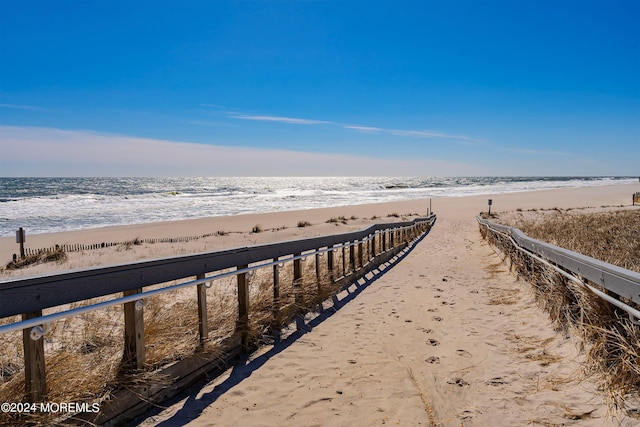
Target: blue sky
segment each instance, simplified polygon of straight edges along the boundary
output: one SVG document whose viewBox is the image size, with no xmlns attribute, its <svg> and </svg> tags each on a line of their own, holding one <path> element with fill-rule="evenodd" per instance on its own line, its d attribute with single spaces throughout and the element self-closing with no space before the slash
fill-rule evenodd
<svg viewBox="0 0 640 427">
<path fill-rule="evenodd" d="M 0 151 L 0 176 L 347 175 L 639 175 L 640 167 L 640 0 L 348 1 L 187 1 L 177 2 L 0 0 Z"/>
</svg>

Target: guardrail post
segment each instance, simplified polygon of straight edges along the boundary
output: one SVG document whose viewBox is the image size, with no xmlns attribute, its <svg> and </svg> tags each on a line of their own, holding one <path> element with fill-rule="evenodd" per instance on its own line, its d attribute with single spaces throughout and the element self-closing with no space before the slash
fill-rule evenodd
<svg viewBox="0 0 640 427">
<path fill-rule="evenodd" d="M 349 258 L 351 270 L 354 271 L 356 270 L 355 248 L 355 244 L 351 244 L 349 248 Z"/>
<path fill-rule="evenodd" d="M 279 335 L 280 325 L 280 301 L 279 278 L 279 265 L 274 263 L 273 268 L 273 294 L 272 317 L 272 326 L 271 328 L 275 336 Z M 278 261 L 278 257 L 273 259 L 274 262 Z"/>
<path fill-rule="evenodd" d="M 369 258 L 370 260 L 376 256 L 376 249 L 377 251 L 376 244 L 376 237 L 375 232 L 372 236 L 371 241 L 370 251 Z"/>
<path fill-rule="evenodd" d="M 322 294 L 321 272 L 320 263 L 320 255 L 317 251 L 315 254 L 315 270 L 316 274 L 317 288 L 319 298 Z"/>
<path fill-rule="evenodd" d="M 334 273 L 334 250 L 329 250 L 327 253 L 327 267 L 330 280 L 332 284 L 335 280 Z"/>
<path fill-rule="evenodd" d="M 382 232 L 382 252 L 386 252 L 387 250 L 387 232 L 386 230 Z"/>
<path fill-rule="evenodd" d="M 304 301 L 302 285 L 302 264 L 300 258 L 296 258 L 293 262 L 293 280 L 294 296 L 295 302 L 297 306 L 295 311 L 298 311 L 304 308 Z M 296 314 L 296 322 L 297 330 L 301 330 L 303 324 L 303 320 L 300 315 Z M 294 255 L 296 256 L 302 255 L 299 253 Z"/>
<path fill-rule="evenodd" d="M 236 324 L 236 333 L 240 333 L 241 345 L 242 349 L 246 352 L 248 351 L 249 319 L 249 292 L 248 283 L 246 279 L 246 273 L 241 273 L 237 275 L 238 318 Z M 249 265 L 241 265 L 236 267 L 237 270 L 246 269 Z"/>
<path fill-rule="evenodd" d="M 344 278 L 346 275 L 346 249 L 343 245 L 342 250 L 342 274 Z"/>
<path fill-rule="evenodd" d="M 22 330 L 25 368 L 25 392 L 30 402 L 43 402 L 46 398 L 46 377 L 44 347 L 44 340 L 41 336 L 38 340 L 32 340 L 30 336 L 30 328 Z M 26 313 L 22 315 L 22 320 L 26 320 L 42 316 L 42 309 L 34 312 Z"/>
<path fill-rule="evenodd" d="M 123 355 L 123 368 L 127 370 L 139 370 L 144 367 L 145 357 L 144 323 L 143 308 L 136 308 L 136 301 L 124 303 L 125 337 L 125 343 Z M 142 292 L 142 288 L 135 289 L 123 292 L 124 297 L 137 294 Z"/>
<path fill-rule="evenodd" d="M 206 288 L 204 284 L 197 284 L 197 294 L 198 316 L 199 340 L 199 344 L 201 348 L 204 348 L 205 344 L 208 339 L 208 324 L 207 311 Z M 199 280 L 205 278 L 205 274 L 198 274 L 195 278 Z"/>
<path fill-rule="evenodd" d="M 358 244 L 358 265 L 359 263 L 358 269 L 363 268 L 364 264 L 364 245 L 362 241 L 361 240 Z"/>
</svg>

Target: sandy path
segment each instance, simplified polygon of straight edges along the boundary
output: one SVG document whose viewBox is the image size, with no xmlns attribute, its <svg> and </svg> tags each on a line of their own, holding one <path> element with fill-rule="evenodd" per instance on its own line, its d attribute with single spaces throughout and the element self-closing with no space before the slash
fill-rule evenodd
<svg viewBox="0 0 640 427">
<path fill-rule="evenodd" d="M 546 315 L 535 306 L 527 284 L 516 280 L 493 251 L 481 238 L 474 219 L 439 218 L 433 230 L 400 262 L 373 281 L 351 289 L 353 295 L 342 294 L 345 303 L 335 314 L 320 317 L 306 333 L 292 335 L 277 347 L 263 349 L 243 366 L 236 368 L 162 412 L 147 419 L 141 424 L 163 426 L 187 424 L 191 426 L 226 425 L 406 425 L 458 426 L 573 425 L 587 426 L 636 425 L 637 420 L 611 420 L 594 383 L 577 376 L 580 360 L 575 341 L 554 331 Z"/>
</svg>

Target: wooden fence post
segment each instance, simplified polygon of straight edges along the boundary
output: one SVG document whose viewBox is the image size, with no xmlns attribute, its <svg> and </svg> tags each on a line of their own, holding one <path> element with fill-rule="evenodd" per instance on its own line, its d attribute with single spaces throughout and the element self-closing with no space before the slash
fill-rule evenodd
<svg viewBox="0 0 640 427">
<path fill-rule="evenodd" d="M 317 290 L 318 296 L 319 298 L 322 294 L 321 272 L 320 261 L 320 253 L 316 252 L 315 255 L 315 267 L 317 286 Z"/>
<path fill-rule="evenodd" d="M 327 253 L 327 267 L 330 280 L 332 284 L 335 280 L 334 275 L 334 251 L 330 249 Z"/>
<path fill-rule="evenodd" d="M 296 306 L 296 311 L 301 311 L 304 307 L 304 298 L 302 286 L 302 267 L 301 258 L 296 258 L 293 262 L 293 283 L 294 295 Z M 297 330 L 301 330 L 303 325 L 303 320 L 300 315 L 296 315 L 296 324 Z M 293 256 L 299 257 L 302 254 L 298 253 Z"/>
<path fill-rule="evenodd" d="M 199 331 L 199 346 L 203 349 L 208 338 L 208 324 L 207 311 L 206 288 L 204 284 L 197 284 L 197 296 Z M 195 277 L 199 280 L 205 278 L 205 274 L 199 274 Z"/>
<path fill-rule="evenodd" d="M 376 236 L 377 235 L 373 234 L 371 239 L 371 243 L 370 250 L 369 259 L 371 259 L 375 258 L 376 254 L 376 249 L 377 251 L 376 244 Z"/>
<path fill-rule="evenodd" d="M 144 322 L 143 313 L 143 309 L 136 309 L 136 301 L 124 303 L 125 339 L 123 357 L 123 367 L 127 370 L 139 370 L 144 367 L 145 357 Z M 142 292 L 141 288 L 122 292 L 124 297 L 137 294 Z"/>
<path fill-rule="evenodd" d="M 236 325 L 236 332 L 240 334 L 241 340 L 241 345 L 244 352 L 248 352 L 249 348 L 248 338 L 249 332 L 249 292 L 248 283 L 246 279 L 246 273 L 241 273 L 237 275 L 238 318 Z M 237 266 L 237 270 L 247 269 L 248 265 Z"/>
<path fill-rule="evenodd" d="M 280 303 L 279 280 L 279 268 L 280 268 L 278 264 L 273 264 L 273 294 L 272 317 L 272 324 L 271 328 L 274 334 L 277 335 L 280 328 Z M 278 261 L 278 257 L 273 259 L 274 262 Z"/>
<path fill-rule="evenodd" d="M 364 246 L 362 241 L 361 240 L 358 244 L 358 261 L 359 265 L 358 269 L 363 268 L 364 264 Z"/>
<path fill-rule="evenodd" d="M 356 270 L 355 248 L 355 246 L 353 243 L 349 248 L 349 258 L 351 270 L 354 271 Z"/>
<path fill-rule="evenodd" d="M 342 274 L 344 278 L 346 275 L 346 249 L 343 245 L 342 250 Z"/>
<path fill-rule="evenodd" d="M 25 368 L 25 389 L 27 397 L 30 402 L 43 402 L 46 398 L 46 377 L 44 347 L 44 340 L 42 337 L 37 340 L 32 340 L 30 336 L 30 328 L 23 330 L 23 344 Z M 22 320 L 26 320 L 42 316 L 42 310 L 38 311 L 22 314 Z"/>
</svg>

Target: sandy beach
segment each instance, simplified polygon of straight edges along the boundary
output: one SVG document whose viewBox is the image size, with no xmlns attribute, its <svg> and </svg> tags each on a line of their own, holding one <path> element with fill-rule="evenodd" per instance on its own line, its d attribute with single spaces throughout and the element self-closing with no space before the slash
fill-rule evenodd
<svg viewBox="0 0 640 427">
<path fill-rule="evenodd" d="M 397 262 L 383 267 L 377 275 L 352 286 L 338 297 L 341 302 L 334 309 L 328 301 L 325 312 L 309 317 L 307 331 L 293 332 L 279 344 L 265 347 L 209 384 L 198 387 L 137 422 L 144 426 L 275 425 L 346 425 L 505 426 L 526 425 L 633 426 L 640 421 L 609 410 L 595 378 L 585 378 L 579 374 L 582 357 L 578 339 L 555 331 L 546 314 L 536 306 L 528 283 L 516 279 L 493 248 L 481 239 L 474 216 L 487 209 L 487 199 L 493 199 L 492 213 L 513 212 L 517 210 L 582 208 L 589 211 L 631 206 L 631 195 L 640 190 L 639 184 L 435 199 L 431 200 L 438 219 L 432 231 Z M 183 243 L 159 243 L 72 253 L 64 264 L 45 264 L 14 272 L 3 272 L 0 279 L 149 258 L 154 258 L 362 229 L 374 222 L 398 220 L 397 216 L 425 215 L 429 206 L 428 200 L 255 215 L 247 215 L 27 236 L 28 247 L 38 248 L 65 243 L 94 243 L 156 237 L 176 237 L 224 231 L 228 233 Z M 14 238 L 0 238 L 0 260 L 9 260 L 17 248 Z M 340 215 L 348 219 L 347 224 L 325 222 Z M 309 221 L 311 226 L 297 227 L 299 221 Z M 250 232 L 258 224 L 263 232 Z"/>
</svg>

